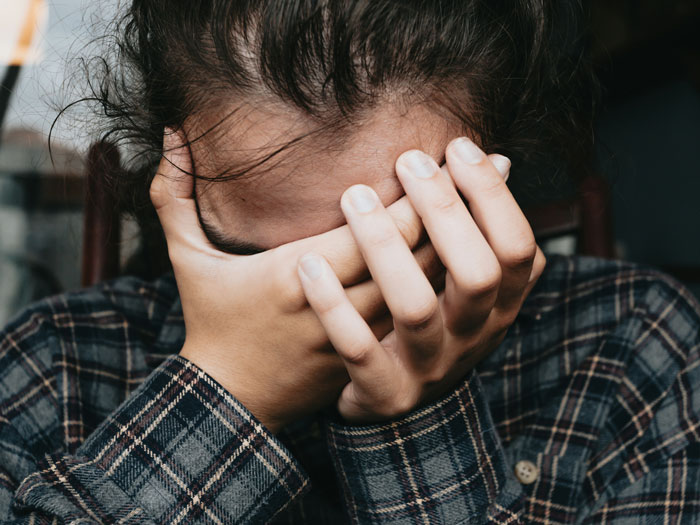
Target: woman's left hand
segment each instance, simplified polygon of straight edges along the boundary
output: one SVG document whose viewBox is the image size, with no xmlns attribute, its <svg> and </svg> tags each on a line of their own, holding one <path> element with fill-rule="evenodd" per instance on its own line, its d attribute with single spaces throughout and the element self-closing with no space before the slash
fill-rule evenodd
<svg viewBox="0 0 700 525">
<path fill-rule="evenodd" d="M 419 266 L 391 218 L 372 189 L 361 185 L 350 188 L 342 197 L 341 206 L 374 280 L 378 285 L 394 320 L 394 330 L 380 342 L 349 301 L 340 283 L 325 259 L 313 253 L 301 258 L 299 272 L 306 297 L 322 323 L 332 344 L 343 360 L 351 378 L 338 401 L 338 410 L 347 421 L 368 422 L 394 418 L 438 397 L 454 386 L 482 359 L 498 346 L 516 317 L 523 302 L 544 269 L 546 259 L 537 245 L 531 228 L 505 183 L 511 163 L 504 156 L 486 156 L 470 139 L 460 138 L 451 142 L 446 151 L 446 165 L 441 169 L 431 157 L 417 150 L 406 152 L 396 162 L 396 172 L 413 206 L 421 217 L 430 239 L 446 270 L 445 291 L 437 294 Z"/>
</svg>

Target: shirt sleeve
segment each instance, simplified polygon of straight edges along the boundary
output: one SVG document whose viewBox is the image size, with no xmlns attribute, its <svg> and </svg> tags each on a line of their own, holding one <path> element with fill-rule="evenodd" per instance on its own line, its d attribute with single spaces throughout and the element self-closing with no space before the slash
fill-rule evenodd
<svg viewBox="0 0 700 525">
<path fill-rule="evenodd" d="M 521 486 L 509 468 L 484 395 L 478 374 L 473 370 L 457 389 L 439 401 L 390 423 L 371 426 L 355 427 L 330 422 L 328 426 L 329 443 L 350 518 L 358 523 L 483 523 L 520 524 L 524 498 Z"/>
<path fill-rule="evenodd" d="M 14 492 L 11 471 L 0 470 L 0 503 L 11 504 L 8 523 L 76 522 L 85 523 L 209 523 L 268 522 L 308 487 L 308 478 L 294 458 L 249 412 L 210 377 L 184 358 L 174 356 L 165 361 L 86 441 L 74 455 L 46 455 Z M 26 455 L 20 443 L 2 443 Z M 7 502 L 11 489 L 13 501 Z"/>
</svg>

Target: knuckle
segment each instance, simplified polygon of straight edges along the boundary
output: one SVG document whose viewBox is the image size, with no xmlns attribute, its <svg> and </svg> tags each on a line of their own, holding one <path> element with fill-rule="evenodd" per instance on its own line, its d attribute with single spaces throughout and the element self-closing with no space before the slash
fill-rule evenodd
<svg viewBox="0 0 700 525">
<path fill-rule="evenodd" d="M 479 192 L 487 195 L 488 196 L 494 196 L 504 192 L 505 184 L 501 176 L 495 173 L 489 173 L 480 178 L 480 184 Z"/>
<path fill-rule="evenodd" d="M 456 278 L 455 282 L 458 288 L 466 295 L 478 298 L 488 296 L 496 292 L 499 288 L 502 277 L 502 272 L 499 265 L 490 265 L 492 266 L 483 268 L 477 273 L 470 275 L 466 275 Z"/>
<path fill-rule="evenodd" d="M 430 204 L 430 209 L 436 212 L 443 214 L 449 214 L 463 205 L 462 201 L 457 197 L 455 191 L 455 195 L 445 195 L 437 198 Z"/>
<path fill-rule="evenodd" d="M 382 248 L 391 246 L 397 241 L 397 233 L 395 229 L 390 227 L 387 225 L 377 225 L 372 230 L 371 234 L 368 239 L 369 244 L 378 248 Z"/>
<path fill-rule="evenodd" d="M 419 305 L 405 309 L 396 316 L 399 321 L 407 330 L 414 332 L 419 332 L 427 328 L 434 319 L 439 309 L 439 304 L 436 296 Z"/>
<path fill-rule="evenodd" d="M 343 351 L 343 356 L 346 361 L 351 364 L 359 367 L 366 366 L 369 364 L 371 352 L 371 348 L 367 345 L 362 343 L 357 343 Z"/>
<path fill-rule="evenodd" d="M 518 268 L 529 267 L 532 265 L 537 253 L 537 246 L 535 240 L 529 237 L 525 238 L 521 238 L 516 242 L 512 243 L 503 263 L 510 268 Z"/>
</svg>

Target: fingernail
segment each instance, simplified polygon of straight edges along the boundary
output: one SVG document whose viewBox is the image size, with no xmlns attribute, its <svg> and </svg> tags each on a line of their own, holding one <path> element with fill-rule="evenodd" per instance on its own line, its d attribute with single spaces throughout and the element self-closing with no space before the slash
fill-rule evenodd
<svg viewBox="0 0 700 525">
<path fill-rule="evenodd" d="M 511 163 L 510 159 L 502 155 L 495 155 L 491 157 L 492 163 L 496 168 L 499 172 L 505 181 L 507 181 L 510 175 Z"/>
<path fill-rule="evenodd" d="M 323 271 L 323 267 L 321 262 L 320 257 L 314 254 L 307 254 L 300 259 L 299 264 L 303 273 L 308 279 L 312 280 L 316 280 L 321 277 Z"/>
<path fill-rule="evenodd" d="M 372 211 L 376 206 L 378 199 L 376 195 L 372 189 L 363 185 L 357 185 L 350 188 L 349 193 L 350 201 L 355 210 L 361 213 L 366 213 Z"/>
<path fill-rule="evenodd" d="M 422 152 L 418 151 L 411 151 L 402 155 L 401 161 L 415 177 L 422 179 L 427 179 L 432 178 L 437 171 L 437 166 L 432 159 Z"/>
<path fill-rule="evenodd" d="M 455 150 L 459 158 L 465 163 L 475 165 L 480 163 L 484 157 L 484 153 L 472 141 L 465 137 L 455 140 L 454 144 Z"/>
</svg>

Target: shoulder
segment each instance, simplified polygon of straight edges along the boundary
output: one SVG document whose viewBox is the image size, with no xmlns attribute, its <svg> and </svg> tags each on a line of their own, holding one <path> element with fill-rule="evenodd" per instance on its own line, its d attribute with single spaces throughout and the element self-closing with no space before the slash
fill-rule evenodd
<svg viewBox="0 0 700 525">
<path fill-rule="evenodd" d="M 47 298 L 29 307 L 13 319 L 0 333 L 0 418 L 31 434 L 55 425 L 60 417 L 58 406 L 81 408 L 91 402 L 97 412 L 106 395 L 105 410 L 118 401 L 131 388 L 130 383 L 142 379 L 148 368 L 143 364 L 146 350 L 152 346 L 178 298 L 176 284 L 170 275 L 150 282 L 126 276 L 91 288 Z"/>
<path fill-rule="evenodd" d="M 692 339 L 698 337 L 700 322 L 700 303 L 686 287 L 672 277 L 652 268 L 632 263 L 577 256 L 571 257 L 551 256 L 544 274 L 523 307 L 524 316 L 536 316 L 541 319 L 559 322 L 564 318 L 575 328 L 581 324 L 616 325 L 631 319 L 649 319 L 670 323 L 675 336 Z"/>
<path fill-rule="evenodd" d="M 544 274 L 525 302 L 500 351 L 494 353 L 483 366 L 493 373 L 500 373 L 504 362 L 520 370 L 523 383 L 542 392 L 549 386 L 567 384 L 574 372 L 585 375 L 598 368 L 606 370 L 604 374 L 618 381 L 640 383 L 648 382 L 668 388 L 695 359 L 700 359 L 700 306 L 692 293 L 672 277 L 651 268 L 625 262 L 583 257 L 551 256 Z"/>
<path fill-rule="evenodd" d="M 12 359 L 12 349 L 32 354 L 40 353 L 41 349 L 50 345 L 53 337 L 67 337 L 77 343 L 107 337 L 114 330 L 129 328 L 145 335 L 158 329 L 178 298 L 176 285 L 172 276 L 166 275 L 150 283 L 133 277 L 124 277 L 100 284 L 94 287 L 50 297 L 28 307 L 11 321 L 0 334 L 0 370 L 4 369 L 7 358 Z"/>
<path fill-rule="evenodd" d="M 667 479 L 682 486 L 683 472 L 697 472 L 697 430 L 700 426 L 700 316 L 699 302 L 681 283 L 659 271 L 635 264 L 581 257 L 552 257 L 542 279 L 528 300 L 521 333 L 523 344 L 523 392 L 538 392 L 531 404 L 540 407 L 549 423 L 563 421 L 572 428 L 586 429 L 594 439 L 588 457 L 584 496 L 593 504 L 599 504 L 601 495 L 623 493 L 632 501 L 651 493 L 668 494 Z"/>
</svg>

